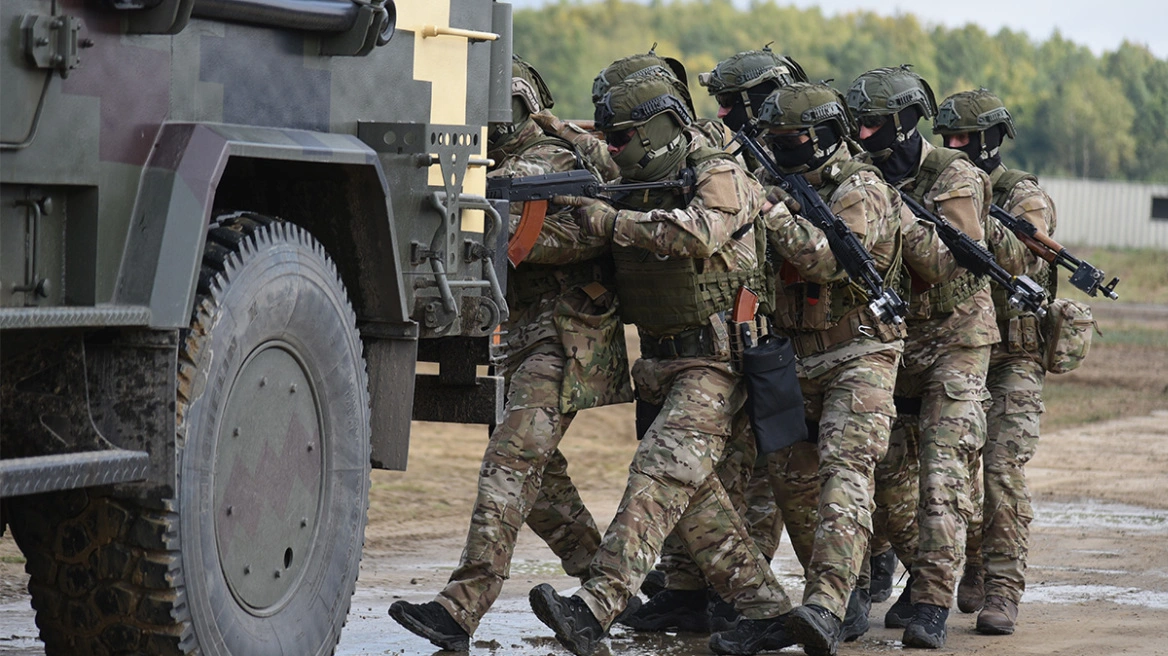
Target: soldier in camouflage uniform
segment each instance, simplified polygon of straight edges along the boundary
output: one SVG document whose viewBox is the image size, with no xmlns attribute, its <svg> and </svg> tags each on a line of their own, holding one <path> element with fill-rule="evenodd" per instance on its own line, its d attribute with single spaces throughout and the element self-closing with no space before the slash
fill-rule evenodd
<svg viewBox="0 0 1168 656">
<path fill-rule="evenodd" d="M 788 533 L 803 568 L 809 563 L 816 519 L 816 505 L 819 489 L 814 444 L 803 443 L 771 462 L 759 457 L 745 412 L 735 418 L 733 434 L 718 464 L 717 473 L 727 493 L 749 527 L 752 537 L 768 561 L 773 559 L 784 518 L 788 521 Z M 673 534 L 665 543 L 660 561 L 653 573 L 664 573 L 662 593 L 651 596 L 650 600 L 621 623 L 641 631 L 720 631 L 732 628 L 736 615 L 731 607 L 718 596 L 708 592 L 704 577 L 679 538 Z M 740 53 L 722 62 L 713 71 L 699 75 L 699 81 L 719 102 L 718 116 L 727 128 L 736 132 L 754 120 L 768 93 L 782 84 L 807 80 L 801 68 L 794 60 L 765 49 Z M 782 482 L 778 506 L 768 478 L 768 467 Z"/>
<path fill-rule="evenodd" d="M 507 577 L 518 532 L 524 521 L 551 546 L 569 575 L 587 579 L 589 565 L 600 543 L 600 534 L 567 473 L 567 462 L 557 447 L 577 410 L 632 400 L 623 332 L 617 313 L 607 240 L 582 233 L 566 209 L 547 216 L 527 257 L 509 274 L 507 298 L 511 314 L 503 326 L 502 367 L 507 381 L 507 401 L 503 419 L 492 433 L 483 461 L 465 550 L 445 589 L 431 602 L 419 605 L 399 600 L 390 607 L 390 615 L 405 627 L 443 649 L 466 650 L 478 624 L 498 596 Z M 563 140 L 547 135 L 530 117 L 537 112 L 547 112 L 554 100 L 536 71 L 517 57 L 513 65 L 513 123 L 494 126 L 489 136 L 489 156 L 500 163 L 489 175 L 537 175 L 586 167 L 603 178 L 614 166 L 603 147 L 589 149 L 597 159 L 591 161 Z M 514 204 L 510 219 L 510 233 L 517 233 L 523 205 Z"/>
<path fill-rule="evenodd" d="M 885 452 L 894 414 L 893 388 L 905 334 L 904 324 L 888 325 L 875 316 L 863 287 L 850 279 L 845 268 L 836 258 L 823 231 L 799 215 L 800 207 L 777 187 L 769 187 L 776 204 L 765 207 L 769 241 L 779 259 L 773 328 L 793 341 L 808 420 L 818 425 L 818 472 L 822 490 L 816 502 L 818 520 L 803 602 L 786 620 L 786 627 L 811 656 L 829 656 L 836 653 L 845 609 L 866 555 L 872 524 L 874 468 Z M 853 124 L 840 93 L 826 85 L 799 83 L 780 87 L 764 100 L 757 123 L 780 171 L 802 175 L 870 252 L 880 276 L 899 273 L 901 255 L 900 216 L 902 203 L 896 190 L 885 184 L 876 168 L 852 159 L 845 139 L 853 133 Z M 779 184 L 764 171 L 758 173 L 763 184 Z"/>
<path fill-rule="evenodd" d="M 776 54 L 767 47 L 760 50 L 744 51 L 719 63 L 713 70 L 700 76 L 699 81 L 719 103 L 718 116 L 732 131 L 738 132 L 757 119 L 767 97 L 779 86 L 809 80 L 800 65 L 790 57 Z M 749 482 L 748 488 L 772 498 L 777 505 L 776 521 L 785 525 L 795 553 L 806 573 L 810 561 L 815 528 L 818 523 L 817 509 L 820 490 L 818 475 L 818 457 L 814 443 L 803 442 L 765 458 L 765 467 L 751 476 L 765 475 L 771 484 L 759 486 Z M 752 532 L 765 556 L 772 559 L 778 543 L 760 532 Z M 746 497 L 745 508 L 756 508 L 765 504 L 766 499 Z M 745 442 L 753 445 L 753 436 L 747 435 Z M 757 163 L 751 162 L 752 171 L 757 169 Z M 749 522 L 752 515 L 744 514 Z"/>
<path fill-rule="evenodd" d="M 985 414 L 982 403 L 990 398 L 985 382 L 992 344 L 1000 341 L 988 281 L 944 261 L 935 245 L 935 234 L 922 222 L 906 222 L 905 258 L 911 278 L 910 313 L 902 367 L 896 382 L 896 396 L 920 401 L 915 427 L 918 438 L 919 481 L 916 544 L 896 543 L 912 534 L 903 530 L 889 537 L 902 556 L 914 548 L 909 591 L 890 611 L 885 626 L 905 625 L 904 645 L 934 649 L 944 645 L 948 612 L 963 559 L 965 531 L 973 513 L 969 492 L 970 468 L 985 439 Z M 904 66 L 871 70 L 853 81 L 846 101 L 860 122 L 859 140 L 887 181 L 982 244 L 993 230 L 987 213 L 991 198 L 989 179 L 959 151 L 935 148 L 916 130 L 920 119 L 936 115 L 935 97 L 925 81 Z M 876 479 L 891 498 L 905 500 L 911 491 L 890 489 L 893 481 Z M 905 611 L 911 599 L 911 614 Z"/>
<path fill-rule="evenodd" d="M 761 621 L 787 613 L 792 605 L 752 540 L 714 472 L 731 432 L 731 421 L 745 401 L 740 375 L 731 367 L 725 314 L 740 286 L 756 284 L 760 275 L 755 225 L 762 202 L 760 186 L 729 154 L 704 146 L 683 99 L 684 90 L 673 76 L 649 75 L 631 78 L 609 90 L 597 106 L 597 127 L 603 130 L 624 182 L 686 179 L 685 169 L 692 169 L 692 188 L 639 191 L 622 198 L 620 211 L 605 202 L 581 198 L 556 200 L 577 205 L 576 217 L 585 233 L 612 240 L 622 318 L 638 326 L 642 356 L 632 367 L 638 398 L 662 408 L 642 439 L 632 463 L 625 493 L 592 564 L 592 577 L 571 597 L 560 596 L 546 583 L 530 591 L 534 612 L 574 654 L 591 654 L 656 560 L 665 539 L 675 529 L 715 589 L 744 615 L 742 623 L 760 628 L 753 638 L 760 648 L 779 649 L 791 644 L 780 624 Z M 711 643 L 716 652 L 727 653 L 722 645 Z"/>
<path fill-rule="evenodd" d="M 975 493 L 975 514 L 968 532 L 965 573 L 958 587 L 958 606 L 964 613 L 980 610 L 976 626 L 979 632 L 989 634 L 1011 634 L 1014 630 L 1020 600 L 1025 587 L 1025 571 L 1030 521 L 1033 515 L 1024 467 L 1033 456 L 1038 443 L 1045 372 L 1041 363 L 1043 348 L 1039 319 L 1035 314 L 1010 307 L 1003 289 L 995 289 L 993 294 L 1001 341 L 992 348 L 987 382 L 993 403 L 987 415 L 987 441 L 981 452 L 984 475 L 984 501 Z M 996 204 L 1033 224 L 1040 235 L 1053 235 L 1056 225 L 1055 206 L 1033 175 L 1003 166 L 999 149 L 1005 137 L 1015 138 L 1013 120 L 1001 100 L 986 88 L 954 94 L 941 103 L 933 130 L 942 136 L 947 147 L 963 151 L 980 168 L 989 174 Z M 1027 250 L 1025 273 L 1046 288 L 1048 298 L 1054 298 L 1056 277 L 1050 263 Z"/>
</svg>

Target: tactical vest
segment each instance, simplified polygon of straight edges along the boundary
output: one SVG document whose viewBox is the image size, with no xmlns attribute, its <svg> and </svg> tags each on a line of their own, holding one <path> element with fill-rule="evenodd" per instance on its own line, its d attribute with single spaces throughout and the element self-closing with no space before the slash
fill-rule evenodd
<svg viewBox="0 0 1168 656">
<path fill-rule="evenodd" d="M 952 280 L 918 291 L 912 286 L 909 296 L 909 318 L 918 319 L 926 319 L 951 313 L 959 305 L 990 284 L 988 278 L 977 276 L 967 270 L 964 270 Z M 916 177 L 911 191 L 906 192 L 918 203 L 925 207 L 925 193 L 930 190 L 939 178 L 942 172 L 958 159 L 969 159 L 963 152 L 947 148 L 935 148 L 926 157 Z"/>
<path fill-rule="evenodd" d="M 1012 353 L 1017 352 L 1037 353 L 1041 347 L 1041 328 L 1039 319 L 1034 313 L 1018 309 L 1009 305 L 1007 291 L 999 286 L 994 286 L 992 294 L 1003 347 Z M 1025 171 L 1002 168 L 996 171 L 991 177 L 994 203 L 1005 209 L 1007 200 L 1017 185 L 1025 181 L 1037 181 L 1037 177 Z M 1035 275 L 1035 281 L 1045 289 L 1048 301 L 1057 297 L 1057 276 L 1052 266 L 1045 266 L 1039 275 Z"/>
<path fill-rule="evenodd" d="M 696 260 L 685 258 L 663 258 L 643 248 L 614 246 L 612 250 L 616 271 L 616 284 L 621 317 L 624 322 L 633 324 L 655 336 L 669 335 L 707 325 L 711 315 L 731 309 L 738 288 L 745 286 L 753 290 L 763 289 L 761 268 L 739 271 L 698 271 Z M 674 209 L 688 205 L 690 198 L 680 194 L 654 192 L 650 194 L 634 194 L 635 198 L 622 199 L 624 206 L 643 211 L 655 209 Z M 687 165 L 693 167 L 712 159 L 734 160 L 731 156 L 717 149 L 701 146 L 687 157 Z M 756 236 L 756 248 L 765 243 L 765 236 L 760 241 Z"/>
<path fill-rule="evenodd" d="M 903 330 L 898 331 L 882 323 L 867 310 L 869 300 L 865 287 L 850 279 L 841 280 L 826 286 L 804 281 L 788 263 L 779 270 L 783 293 L 776 294 L 774 319 L 777 327 L 792 334 L 797 354 L 803 357 L 826 351 L 838 344 L 861 336 L 874 337 L 886 342 L 904 337 Z M 865 170 L 870 171 L 880 178 L 880 172 L 876 167 L 850 159 L 826 167 L 823 172 L 821 185 L 815 190 L 829 206 L 834 193 L 843 182 Z M 885 275 L 889 284 L 895 288 L 901 285 L 902 255 L 901 238 L 898 230 L 892 264 Z"/>
<path fill-rule="evenodd" d="M 576 287 L 596 281 L 610 286 L 613 280 L 611 261 L 605 256 L 593 260 L 565 265 L 544 265 L 525 262 L 509 271 L 507 282 L 507 300 L 511 306 L 522 306 L 535 302 L 540 297 L 551 292 L 562 293 Z M 555 145 L 574 153 L 578 169 L 586 168 L 586 158 L 569 142 L 556 136 L 544 134 L 524 144 L 514 155 L 518 156 L 542 145 Z"/>
</svg>

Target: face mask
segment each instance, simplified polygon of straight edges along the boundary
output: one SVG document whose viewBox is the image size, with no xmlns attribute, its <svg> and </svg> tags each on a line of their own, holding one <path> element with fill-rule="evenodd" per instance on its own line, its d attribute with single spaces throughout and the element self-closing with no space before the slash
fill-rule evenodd
<svg viewBox="0 0 1168 656">
<path fill-rule="evenodd" d="M 891 153 L 891 147 L 896 141 L 898 134 L 894 121 L 890 117 L 886 117 L 886 119 L 879 129 L 873 134 L 867 138 L 860 140 L 864 149 L 873 155 L 874 160 L 879 161 L 888 157 Z"/>
<path fill-rule="evenodd" d="M 893 184 L 899 183 L 915 172 L 920 163 L 920 155 L 923 144 L 923 139 L 918 131 L 914 131 L 912 135 L 904 140 L 896 143 L 889 151 L 889 155 L 883 160 L 876 163 L 888 183 Z"/>
<path fill-rule="evenodd" d="M 739 96 L 739 100 L 732 105 L 729 113 L 722 117 L 723 123 L 733 131 L 738 133 L 749 121 L 749 117 L 744 103 Z"/>
<path fill-rule="evenodd" d="M 655 181 L 669 177 L 679 170 L 686 153 L 686 142 L 679 127 L 668 114 L 658 114 L 637 130 L 628 144 L 613 159 L 620 168 L 623 178 L 640 181 Z M 648 147 L 642 141 L 642 134 L 649 140 Z"/>
<path fill-rule="evenodd" d="M 840 137 L 832 124 L 815 126 L 815 141 L 810 140 L 800 143 L 797 135 L 775 135 L 767 140 L 778 166 L 786 173 L 799 172 L 818 169 L 835 153 L 840 144 Z"/>
</svg>

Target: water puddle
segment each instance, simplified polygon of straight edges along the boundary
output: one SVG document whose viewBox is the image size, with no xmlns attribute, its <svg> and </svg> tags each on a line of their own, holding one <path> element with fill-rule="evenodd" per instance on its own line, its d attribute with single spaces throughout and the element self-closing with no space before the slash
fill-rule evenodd
<svg viewBox="0 0 1168 656">
<path fill-rule="evenodd" d="M 1136 531 L 1168 534 L 1168 510 L 1145 508 L 1121 504 L 1092 501 L 1079 503 L 1047 503 L 1035 504 L 1035 516 L 1033 527 L 1046 527 L 1096 529 Z"/>
</svg>

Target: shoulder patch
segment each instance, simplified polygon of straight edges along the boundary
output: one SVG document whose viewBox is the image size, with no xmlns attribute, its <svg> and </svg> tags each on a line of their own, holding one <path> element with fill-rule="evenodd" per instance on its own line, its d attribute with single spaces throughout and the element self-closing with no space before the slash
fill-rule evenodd
<svg viewBox="0 0 1168 656">
<path fill-rule="evenodd" d="M 934 202 L 940 202 L 954 198 L 971 197 L 973 196 L 973 190 L 965 186 L 961 186 L 942 193 L 934 197 Z"/>
<path fill-rule="evenodd" d="M 707 207 L 720 209 L 736 213 L 741 207 L 733 166 L 719 166 L 708 169 L 703 180 L 698 189 L 698 194 Z"/>
</svg>

